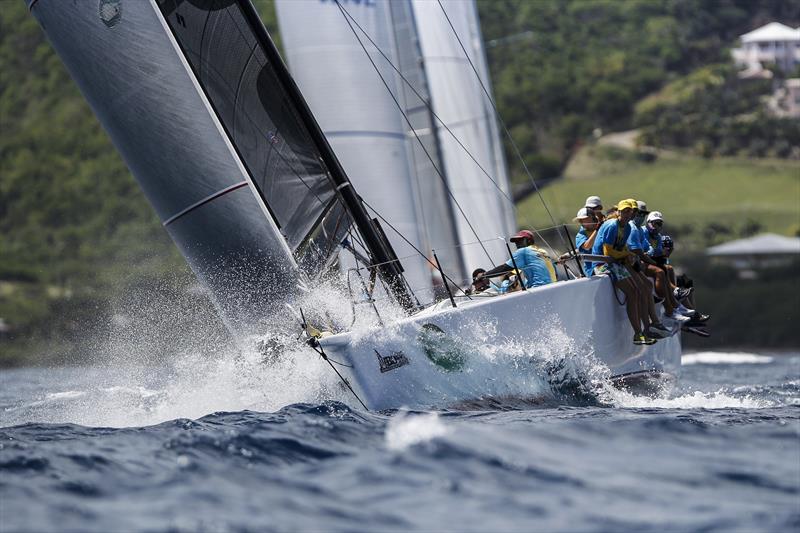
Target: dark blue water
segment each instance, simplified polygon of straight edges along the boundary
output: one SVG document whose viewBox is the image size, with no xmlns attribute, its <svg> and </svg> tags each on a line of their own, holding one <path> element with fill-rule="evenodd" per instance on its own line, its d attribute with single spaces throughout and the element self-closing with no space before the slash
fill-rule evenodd
<svg viewBox="0 0 800 533">
<path fill-rule="evenodd" d="M 536 409 L 482 412 L 412 412 L 368 413 L 347 405 L 341 391 L 315 379 L 317 368 L 288 371 L 282 379 L 269 381 L 241 361 L 231 365 L 187 360 L 170 368 L 24 369 L 0 373 L 0 531 L 377 531 L 381 530 L 506 531 L 798 531 L 800 527 L 800 356 L 767 354 L 703 354 L 686 356 L 681 384 L 669 399 L 654 400 L 606 391 L 592 406 L 554 400 Z"/>
</svg>

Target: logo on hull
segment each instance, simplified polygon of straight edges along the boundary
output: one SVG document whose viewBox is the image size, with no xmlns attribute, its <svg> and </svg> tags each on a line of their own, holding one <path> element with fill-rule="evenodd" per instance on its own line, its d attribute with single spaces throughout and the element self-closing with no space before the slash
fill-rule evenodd
<svg viewBox="0 0 800 533">
<path fill-rule="evenodd" d="M 470 351 L 468 345 L 456 338 L 451 337 L 444 332 L 438 325 L 427 323 L 422 325 L 420 332 L 417 339 L 428 359 L 437 366 L 439 370 L 446 372 L 459 372 L 464 370 L 467 360 L 467 355 Z"/>
<path fill-rule="evenodd" d="M 409 364 L 410 362 L 406 356 L 400 351 L 391 352 L 391 354 L 387 356 L 382 356 L 375 348 L 375 352 L 379 362 L 380 368 L 380 372 L 383 373 L 396 369 Z"/>
<path fill-rule="evenodd" d="M 100 0 L 99 5 L 99 15 L 101 19 L 108 28 L 113 27 L 121 20 L 122 10 L 121 0 Z"/>
</svg>

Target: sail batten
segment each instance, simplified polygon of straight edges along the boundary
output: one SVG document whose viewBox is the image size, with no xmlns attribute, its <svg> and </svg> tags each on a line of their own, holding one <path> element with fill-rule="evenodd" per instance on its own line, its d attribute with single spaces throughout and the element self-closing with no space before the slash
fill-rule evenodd
<svg viewBox="0 0 800 533">
<path fill-rule="evenodd" d="M 184 209 L 163 221 L 162 225 L 166 227 L 167 226 L 176 220 L 207 203 L 212 201 L 226 194 L 242 187 L 246 187 L 249 183 L 248 181 L 243 181 L 220 190 L 197 202 Z"/>
</svg>

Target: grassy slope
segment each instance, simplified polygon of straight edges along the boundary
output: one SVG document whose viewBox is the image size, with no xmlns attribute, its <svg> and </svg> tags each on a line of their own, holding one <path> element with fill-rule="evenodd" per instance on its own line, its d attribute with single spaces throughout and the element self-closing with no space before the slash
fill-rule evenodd
<svg viewBox="0 0 800 533">
<path fill-rule="evenodd" d="M 588 147 L 583 149 L 568 170 L 566 179 L 556 182 L 542 190 L 543 197 L 558 223 L 571 221 L 587 196 L 595 194 L 602 198 L 606 207 L 624 198 L 632 197 L 646 201 L 650 209 L 662 211 L 666 219 L 667 234 L 670 227 L 691 225 L 698 229 L 712 222 L 731 225 L 735 235 L 750 219 L 759 222 L 765 231 L 791 235 L 800 229 L 800 163 L 796 161 L 729 158 L 709 159 L 671 154 L 665 155 L 652 163 L 640 162 L 616 150 L 617 160 L 602 157 L 602 148 Z M 551 224 L 539 198 L 535 194 L 518 205 L 520 225 L 544 227 Z"/>
</svg>

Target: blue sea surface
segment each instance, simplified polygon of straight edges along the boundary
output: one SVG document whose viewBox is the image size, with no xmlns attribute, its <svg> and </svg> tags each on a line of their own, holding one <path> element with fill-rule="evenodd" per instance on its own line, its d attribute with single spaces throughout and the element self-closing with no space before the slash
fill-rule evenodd
<svg viewBox="0 0 800 533">
<path fill-rule="evenodd" d="M 245 362 L 215 367 L 188 360 L 168 368 L 149 367 L 31 368 L 0 372 L 0 531 L 631 531 L 800 531 L 800 354 L 739 353 L 686 354 L 680 385 L 667 399 L 651 399 L 608 390 L 593 400 L 555 396 L 538 407 L 490 411 L 370 412 L 357 408 L 339 388 L 325 385 L 316 367 L 270 379 Z"/>
</svg>

